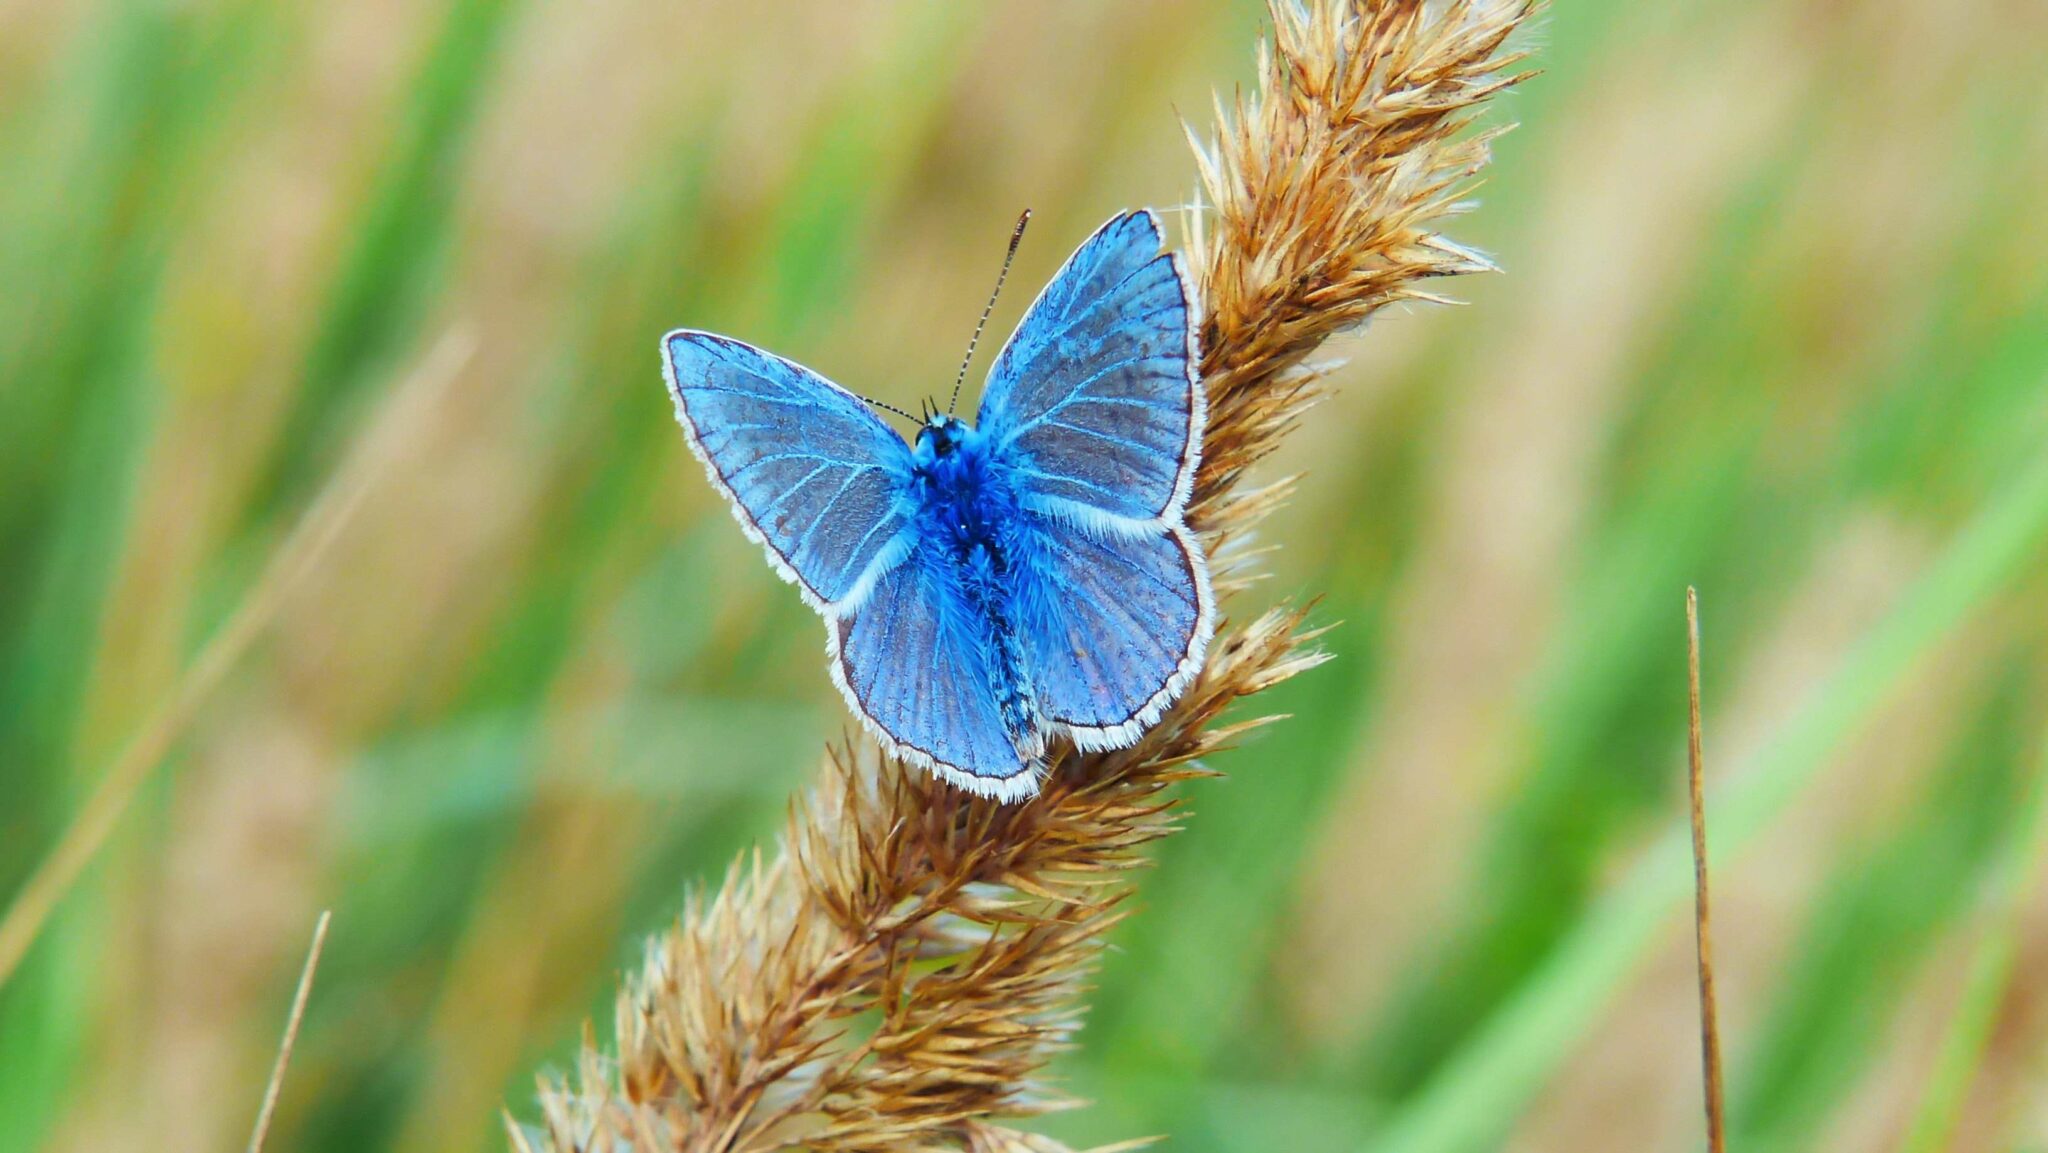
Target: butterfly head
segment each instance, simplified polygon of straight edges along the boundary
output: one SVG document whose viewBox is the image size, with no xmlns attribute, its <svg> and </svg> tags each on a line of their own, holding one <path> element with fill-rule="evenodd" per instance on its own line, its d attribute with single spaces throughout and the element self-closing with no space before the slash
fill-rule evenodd
<svg viewBox="0 0 2048 1153">
<path fill-rule="evenodd" d="M 919 429 L 916 445 L 916 455 L 924 461 L 948 457 L 967 444 L 973 434 L 971 427 L 957 417 L 946 413 L 934 413 Z"/>
</svg>

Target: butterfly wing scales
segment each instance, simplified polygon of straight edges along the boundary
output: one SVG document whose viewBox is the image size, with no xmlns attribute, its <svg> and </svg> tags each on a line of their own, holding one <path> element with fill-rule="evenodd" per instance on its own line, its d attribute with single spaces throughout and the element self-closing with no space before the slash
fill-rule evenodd
<svg viewBox="0 0 2048 1153">
<path fill-rule="evenodd" d="M 850 608 L 907 551 L 911 509 L 908 493 L 912 458 L 903 440 L 853 395 L 799 365 L 739 341 L 683 329 L 664 337 L 664 364 L 679 424 L 749 535 L 764 545 L 779 573 L 798 584 L 812 605 L 829 616 Z"/>
<path fill-rule="evenodd" d="M 881 577 L 864 603 L 834 626 L 832 637 L 834 677 L 851 706 L 898 756 L 914 761 L 975 792 L 1011 800 L 1036 790 L 1036 749 L 1019 750 L 1006 731 L 994 691 L 995 678 L 968 615 L 971 611 L 951 573 L 916 551 L 910 558 Z"/>
<path fill-rule="evenodd" d="M 978 422 L 994 443 L 1037 530 L 1038 553 L 1017 599 L 1038 708 L 1049 725 L 1066 730 L 1084 749 L 1128 746 L 1183 691 L 1198 669 L 1214 626 L 1213 596 L 1202 555 L 1182 518 L 1197 467 L 1206 400 L 1199 383 L 1194 296 L 1178 257 L 1164 252 L 1158 220 L 1148 211 L 1114 217 L 1081 246 L 1040 294 L 992 367 Z"/>
<path fill-rule="evenodd" d="M 1137 534 L 1100 534 L 1057 522 L 1046 525 L 1027 598 L 1020 598 L 1028 656 L 1039 709 L 1046 721 L 1066 729 L 1082 748 L 1116 748 L 1131 744 L 1184 689 L 1199 668 L 1213 627 L 1214 606 L 1205 563 L 1184 526 L 1157 527 Z"/>
<path fill-rule="evenodd" d="M 1104 518 L 1160 522 L 1178 515 L 1187 502 L 1197 461 L 1205 398 L 1197 380 L 1194 301 L 1177 255 L 1162 253 L 1159 223 L 1149 211 L 1114 217 L 1077 250 L 1032 305 L 991 368 L 978 420 L 1011 468 L 1026 506 L 1069 519 L 1101 524 Z"/>
</svg>

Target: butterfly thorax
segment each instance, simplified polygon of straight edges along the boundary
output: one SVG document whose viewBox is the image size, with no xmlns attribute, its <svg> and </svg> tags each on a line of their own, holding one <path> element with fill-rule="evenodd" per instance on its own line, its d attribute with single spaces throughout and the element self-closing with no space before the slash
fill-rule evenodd
<svg viewBox="0 0 2048 1153">
<path fill-rule="evenodd" d="M 997 675 L 998 702 L 1013 741 L 1035 753 L 1038 741 L 1035 705 L 1019 641 L 1012 630 L 1010 604 L 1013 566 L 1018 562 L 1020 512 L 1015 495 L 984 434 L 952 416 L 942 414 L 920 429 L 913 453 L 915 485 L 924 540 L 937 542 L 977 619 L 970 623 L 989 652 Z"/>
<path fill-rule="evenodd" d="M 1014 496 L 992 460 L 986 436 L 952 416 L 939 416 L 920 430 L 913 456 L 921 512 L 935 535 L 925 538 L 943 540 L 961 561 L 993 564 L 999 574 L 1004 566 L 1003 549 L 1005 532 L 1013 524 L 1016 508 Z"/>
</svg>

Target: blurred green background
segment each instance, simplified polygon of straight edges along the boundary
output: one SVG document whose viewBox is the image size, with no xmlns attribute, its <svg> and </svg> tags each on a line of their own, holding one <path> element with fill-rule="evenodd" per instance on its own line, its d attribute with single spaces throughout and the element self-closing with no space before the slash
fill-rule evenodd
<svg viewBox="0 0 2048 1153">
<path fill-rule="evenodd" d="M 0 0 L 0 905 L 6 904 L 323 488 L 377 428 L 385 446 L 361 510 L 194 724 L 0 994 L 0 1150 L 222 1150 L 245 1140 L 314 916 L 331 906 L 334 929 L 271 1149 L 411 1152 L 501 1148 L 500 1102 L 528 1117 L 534 1071 L 564 1062 L 640 945 L 739 849 L 768 839 L 846 717 L 824 674 L 818 625 L 729 522 L 669 420 L 655 338 L 685 323 L 757 341 L 902 406 L 947 385 L 1019 208 L 1036 210 L 995 335 L 1085 232 L 1121 206 L 1185 204 L 1194 180 L 1176 120 L 1247 80 L 1264 9 L 1253 0 L 1094 4 L 153 0 Z M 1709 763 L 1729 854 L 1716 874 L 1734 1148 L 2048 1150 L 2048 907 L 2038 883 L 2048 683 L 2048 8 L 2023 0 L 1558 0 L 1527 40 L 1545 71 L 1490 113 L 1519 122 L 1457 238 L 1492 252 L 1509 273 L 1453 286 L 1471 307 L 1396 309 L 1332 351 L 1350 362 L 1277 467 L 1309 470 L 1298 501 L 1267 528 L 1276 574 L 1258 597 L 1317 595 L 1334 661 L 1264 702 L 1294 718 L 1220 760 L 1117 938 L 1064 1086 L 1098 1104 L 1046 1124 L 1075 1143 L 1168 1132 L 1179 1150 L 1689 1150 L 1700 1143 L 1690 928 L 1682 913 L 1683 587 L 1703 591 Z"/>
</svg>

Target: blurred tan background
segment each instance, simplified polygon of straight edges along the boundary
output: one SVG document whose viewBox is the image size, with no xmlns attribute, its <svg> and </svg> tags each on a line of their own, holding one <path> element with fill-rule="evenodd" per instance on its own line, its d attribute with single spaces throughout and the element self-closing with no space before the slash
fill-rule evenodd
<svg viewBox="0 0 2048 1153">
<path fill-rule="evenodd" d="M 1046 4 L 154 0 L 0 3 L 0 899 L 6 907 L 210 636 L 244 610 L 308 509 L 360 503 L 145 788 L 0 994 L 0 1150 L 214 1150 L 245 1140 L 316 913 L 336 915 L 272 1150 L 498 1149 L 538 1070 L 560 1061 L 688 889 L 768 837 L 846 718 L 823 670 L 817 624 L 733 527 L 670 422 L 655 341 L 679 324 L 728 331 L 903 407 L 948 385 L 1019 208 L 1037 213 L 990 331 L 997 340 L 1072 246 L 1119 207 L 1183 208 L 1194 184 L 1177 114 L 1206 127 L 1211 94 L 1246 82 L 1265 11 L 1251 0 Z M 1683 587 L 1704 598 L 1708 752 L 1732 852 L 1716 873 L 1732 1133 L 1740 1150 L 2048 1150 L 2048 929 L 2041 889 L 2048 400 L 2048 8 L 2020 0 L 1556 2 L 1526 40 L 1544 74 L 1497 102 L 1494 122 L 1520 121 L 1455 238 L 1493 254 L 1507 274 L 1451 286 L 1470 307 L 1403 309 L 1329 351 L 1349 362 L 1278 468 L 1308 471 L 1299 500 L 1271 525 L 1272 597 L 1316 596 L 1336 660 L 1268 702 L 1294 718 L 1219 761 L 1109 958 L 1066 1086 L 1098 1104 L 1046 1126 L 1076 1144 L 1170 1132 L 1174 1149 L 1688 1150 L 1701 1141 L 1689 925 L 1670 901 L 1629 902 L 1683 809 Z"/>
</svg>

